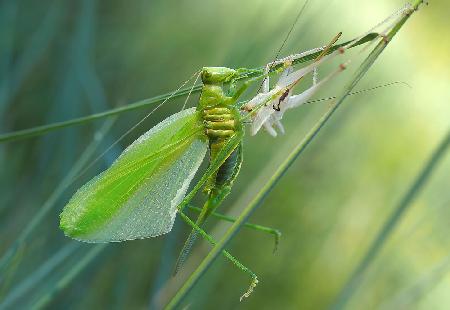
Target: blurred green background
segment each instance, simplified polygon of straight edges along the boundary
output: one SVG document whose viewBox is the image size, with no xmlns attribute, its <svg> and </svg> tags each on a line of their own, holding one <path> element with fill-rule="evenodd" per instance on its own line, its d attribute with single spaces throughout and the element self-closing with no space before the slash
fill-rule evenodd
<svg viewBox="0 0 450 310">
<path fill-rule="evenodd" d="M 248 277 L 220 257 L 182 303 L 191 309 L 325 309 L 331 305 L 386 220 L 392 213 L 433 151 L 450 129 L 450 50 L 449 21 L 450 1 L 433 1 L 411 18 L 357 88 L 366 88 L 394 81 L 407 82 L 412 88 L 397 85 L 350 97 L 270 194 L 252 218 L 252 222 L 277 228 L 283 233 L 278 251 L 273 255 L 273 237 L 243 228 L 227 248 L 258 275 L 260 283 L 251 297 L 240 303 L 238 298 L 248 286 Z M 7 132 L 86 115 L 172 91 L 202 66 L 259 67 L 272 60 L 303 3 L 295 0 L 161 1 L 123 1 L 1 0 L 0 8 L 0 132 Z M 183 222 L 177 222 L 172 233 L 160 238 L 97 246 L 70 241 L 58 228 L 58 214 L 75 190 L 99 171 L 108 166 L 124 147 L 159 121 L 182 108 L 183 98 L 166 104 L 110 151 L 64 192 L 60 189 L 104 121 L 77 126 L 32 139 L 0 145 L 0 254 L 3 258 L 12 253 L 0 274 L 0 308 L 22 309 L 38 306 L 55 309 L 159 309 L 166 303 L 211 248 L 205 242 L 198 242 L 183 272 L 175 278 L 171 277 L 174 261 L 189 230 Z M 388 241 L 368 269 L 347 305 L 347 309 L 450 309 L 450 155 L 446 155 L 423 190 L 398 223 Z M 320 1 L 311 1 L 300 19 L 281 54 L 286 55 L 326 44 L 340 30 L 347 40 L 364 32 L 403 5 L 404 1 Z M 263 131 L 254 137 L 246 136 L 243 168 L 231 195 L 221 210 L 235 216 L 327 108 L 326 102 L 290 111 L 283 120 L 288 134 L 274 139 Z M 91 157 L 90 162 L 149 111 L 144 109 L 121 115 Z M 356 55 L 350 69 L 322 90 L 317 98 L 333 95 L 347 83 L 361 56 Z M 210 220 L 207 229 L 218 238 L 229 225 Z M 319 68 L 319 75 L 323 77 L 335 67 L 335 63 Z M 196 94 L 188 104 L 195 106 Z M 43 209 L 50 211 L 39 217 Z"/>
</svg>

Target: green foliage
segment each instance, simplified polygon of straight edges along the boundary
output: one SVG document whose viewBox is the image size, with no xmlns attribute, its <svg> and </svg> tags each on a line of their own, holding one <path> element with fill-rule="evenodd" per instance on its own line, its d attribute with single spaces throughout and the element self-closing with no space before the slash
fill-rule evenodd
<svg viewBox="0 0 450 310">
<path fill-rule="evenodd" d="M 197 267 L 210 247 L 200 242 L 180 276 L 171 278 L 175 258 L 188 229 L 182 222 L 176 222 L 174 231 L 165 237 L 114 244 L 95 246 L 70 241 L 58 230 L 58 214 L 78 187 L 111 164 L 124 147 L 166 117 L 179 111 L 190 88 L 184 88 L 170 104 L 164 106 L 92 165 L 88 164 L 146 114 L 145 108 L 164 100 L 177 86 L 202 66 L 258 67 L 272 60 L 300 4 L 292 1 L 187 1 L 43 1 L 39 2 L 6 0 L 0 3 L 1 24 L 0 61 L 0 121 L 1 139 L 36 135 L 36 131 L 16 132 L 44 124 L 38 134 L 77 123 L 83 125 L 56 131 L 46 136 L 0 145 L 0 309 L 37 307 L 91 309 L 108 308 L 163 308 Z M 450 164 L 443 151 L 435 169 L 423 168 L 434 173 L 419 187 L 408 187 L 432 150 L 448 132 L 448 51 L 450 46 L 442 32 L 448 25 L 448 3 L 432 3 L 406 25 L 362 82 L 362 89 L 394 80 L 409 82 L 413 90 L 394 87 L 348 98 L 297 161 L 292 164 L 252 217 L 252 222 L 276 228 L 283 232 L 278 251 L 272 256 L 273 242 L 266 236 L 244 229 L 227 243 L 254 208 L 242 210 L 269 180 L 273 180 L 295 153 L 290 153 L 314 125 L 327 108 L 323 103 L 307 106 L 285 117 L 287 134 L 274 140 L 262 133 L 253 138 L 245 137 L 244 166 L 224 211 L 240 218 L 224 236 L 223 231 L 230 226 L 211 220 L 207 228 L 220 241 L 208 258 L 210 263 L 223 245 L 259 275 L 260 283 L 251 297 L 241 303 L 244 308 L 317 309 L 329 307 L 364 256 L 383 224 L 394 214 L 392 207 L 398 200 L 408 207 L 389 229 L 389 235 L 371 258 L 346 307 L 354 309 L 410 305 L 419 309 L 446 309 L 450 303 L 448 292 L 450 285 L 448 257 L 449 239 L 448 179 Z M 359 33 L 401 5 L 403 1 L 358 2 L 350 1 L 313 1 L 283 51 L 285 55 L 325 44 L 340 30 L 348 39 Z M 231 265 L 219 259 L 185 297 L 183 304 L 196 308 L 235 309 L 249 279 Z M 345 97 L 356 78 L 344 76 L 319 95 Z M 113 129 L 100 126 L 99 119 L 113 113 L 120 116 Z M 415 200 L 401 200 L 405 192 L 414 193 Z M 348 68 L 353 77 L 358 66 Z M 197 98 L 193 95 L 189 104 L 195 105 Z"/>
</svg>

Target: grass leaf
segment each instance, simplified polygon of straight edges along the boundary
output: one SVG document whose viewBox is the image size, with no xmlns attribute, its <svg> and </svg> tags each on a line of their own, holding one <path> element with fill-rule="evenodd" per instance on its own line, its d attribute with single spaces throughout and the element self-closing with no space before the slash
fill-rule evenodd
<svg viewBox="0 0 450 310">
<path fill-rule="evenodd" d="M 227 244 L 240 229 L 249 218 L 254 211 L 259 207 L 264 199 L 270 192 L 296 159 L 306 148 L 332 116 L 337 109 L 373 64 L 386 47 L 390 41 L 408 19 L 411 15 L 406 15 L 394 26 L 385 39 L 381 40 L 359 67 L 351 81 L 333 103 L 328 110 L 305 136 L 304 138 L 294 149 L 280 165 L 273 175 L 261 189 L 243 211 L 232 226 L 228 229 L 224 235 L 208 254 L 175 295 L 170 301 L 165 309 L 173 309 L 177 307 L 188 293 L 220 254 Z M 416 1 L 414 8 L 416 9 L 423 1 Z"/>
<path fill-rule="evenodd" d="M 139 109 L 147 108 L 170 98 L 175 98 L 185 96 L 191 92 L 194 93 L 201 91 L 201 85 L 197 85 L 195 86 L 182 88 L 175 92 L 172 92 L 146 99 L 121 107 L 116 108 L 103 112 L 92 114 L 88 116 L 76 118 L 69 120 L 54 123 L 16 131 L 10 133 L 0 134 L 0 143 L 25 139 L 46 134 L 47 133 L 64 128 L 76 125 L 88 123 L 100 119 L 117 115 Z M 247 74 L 241 78 L 241 81 L 263 75 L 264 67 L 251 70 L 253 74 Z M 318 52 L 303 57 L 293 62 L 294 65 L 309 61 L 317 57 L 320 52 Z M 370 41 L 378 35 L 373 33 L 366 36 L 353 45 L 352 48 Z M 335 46 L 327 53 L 331 53 L 341 46 L 345 46 L 348 42 L 346 42 Z M 275 72 L 281 66 L 279 65 L 272 67 L 271 72 Z"/>
</svg>

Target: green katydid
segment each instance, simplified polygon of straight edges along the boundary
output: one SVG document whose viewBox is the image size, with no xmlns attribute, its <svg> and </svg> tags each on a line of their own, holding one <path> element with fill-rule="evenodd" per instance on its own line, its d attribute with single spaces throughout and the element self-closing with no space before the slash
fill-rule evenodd
<svg viewBox="0 0 450 310">
<path fill-rule="evenodd" d="M 304 103 L 325 83 L 345 68 L 344 64 L 336 71 L 298 96 L 291 105 L 293 87 L 307 74 L 314 72 L 321 63 L 342 53 L 375 29 L 366 33 L 333 51 L 334 40 L 327 46 L 283 59 L 269 64 L 263 72 L 244 68 L 235 70 L 223 67 L 206 67 L 201 70 L 202 87 L 201 94 L 197 107 L 184 110 L 169 117 L 145 133 L 128 147 L 110 167 L 80 188 L 69 201 L 61 214 L 60 226 L 67 236 L 86 242 L 112 242 L 154 237 L 167 233 L 171 230 L 177 213 L 193 228 L 180 257 L 182 263 L 198 232 L 213 244 L 213 239 L 203 231 L 202 225 L 228 195 L 239 172 L 242 162 L 242 142 L 244 134 L 244 121 L 252 121 L 254 134 L 263 126 L 270 132 L 273 124 L 280 125 L 279 121 L 286 110 Z M 196 222 L 192 222 L 183 212 L 193 197 L 203 186 L 207 199 Z M 250 84 L 264 78 L 263 92 L 244 105 L 237 102 Z M 210 164 L 199 181 L 186 196 L 189 185 L 209 149 Z M 319 52 L 319 56 L 315 58 L 312 64 L 293 72 L 291 66 L 298 58 Z M 406 7 L 379 24 L 375 28 L 394 20 L 378 37 L 383 36 L 410 8 Z M 248 296 L 257 282 L 256 275 L 228 253 L 224 252 L 237 266 L 251 275 L 254 281 L 244 296 Z M 277 85 L 270 91 L 267 79 L 269 73 L 283 71 Z M 250 79 L 238 87 L 241 76 L 255 76 Z M 277 66 L 277 70 L 270 69 Z"/>
<path fill-rule="evenodd" d="M 154 127 L 129 146 L 109 169 L 99 175 L 82 187 L 69 202 L 61 215 L 61 227 L 67 235 L 76 239 L 89 242 L 100 242 L 119 241 L 158 236 L 171 230 L 177 209 L 183 209 L 179 205 L 185 195 L 188 186 L 205 155 L 209 142 L 211 162 L 217 161 L 218 168 L 209 165 L 210 175 L 198 184 L 206 182 L 205 191 L 210 196 L 203 210 L 213 211 L 229 192 L 242 162 L 241 157 L 243 129 L 242 118 L 235 104 L 248 83 L 230 96 L 225 93 L 223 84 L 227 84 L 231 92 L 233 87 L 233 79 L 239 76 L 245 69 L 235 70 L 222 67 L 210 68 L 202 69 L 203 90 L 197 109 L 192 108 L 173 115 Z"/>
</svg>

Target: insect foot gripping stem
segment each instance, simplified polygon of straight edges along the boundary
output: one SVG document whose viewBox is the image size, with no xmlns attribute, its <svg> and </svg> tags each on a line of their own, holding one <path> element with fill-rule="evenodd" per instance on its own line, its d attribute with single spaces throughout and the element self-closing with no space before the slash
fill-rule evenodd
<svg viewBox="0 0 450 310">
<path fill-rule="evenodd" d="M 248 289 L 240 298 L 240 301 L 241 303 L 244 298 L 248 298 L 252 293 L 254 289 L 257 285 L 259 282 L 256 276 L 254 276 L 249 288 Z"/>
</svg>

